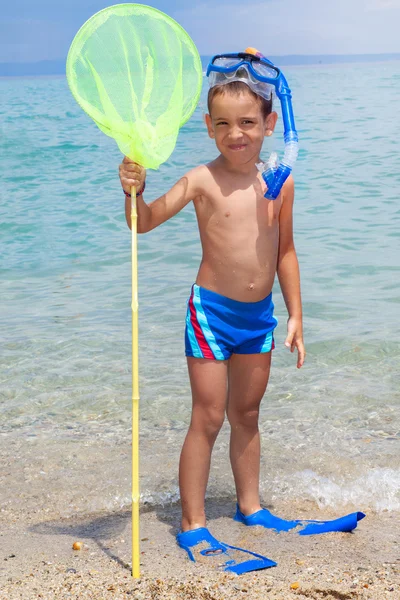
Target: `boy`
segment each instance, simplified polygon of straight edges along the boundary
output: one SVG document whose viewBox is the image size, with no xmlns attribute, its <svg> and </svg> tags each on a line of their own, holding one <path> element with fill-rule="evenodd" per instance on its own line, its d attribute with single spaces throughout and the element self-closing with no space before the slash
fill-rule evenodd
<svg viewBox="0 0 400 600">
<path fill-rule="evenodd" d="M 183 447 L 180 460 L 179 479 L 182 510 L 182 532 L 191 532 L 205 527 L 206 521 L 204 503 L 212 450 L 226 413 L 231 427 L 230 457 L 240 511 L 246 517 L 261 510 L 259 494 L 260 445 L 258 426 L 259 407 L 268 382 L 273 344 L 273 331 L 277 323 L 274 317 L 271 290 L 277 273 L 289 316 L 285 344 L 292 352 L 297 348 L 297 368 L 302 367 L 305 357 L 302 328 L 302 312 L 298 261 L 293 241 L 292 218 L 294 195 L 293 179 L 288 177 L 276 201 L 264 198 L 266 186 L 257 168 L 264 137 L 272 135 L 278 116 L 272 109 L 272 101 L 243 71 L 236 80 L 214 85 L 209 91 L 206 124 L 209 136 L 215 140 L 220 155 L 209 164 L 197 167 L 186 174 L 164 195 L 147 205 L 143 199 L 146 171 L 126 157 L 120 167 L 120 181 L 127 196 L 125 208 L 127 222 L 130 227 L 130 188 L 135 185 L 137 191 L 138 233 L 145 233 L 172 217 L 193 200 L 196 212 L 203 253 L 201 264 L 189 298 L 185 337 L 186 353 L 193 400 L 191 423 Z"/>
</svg>

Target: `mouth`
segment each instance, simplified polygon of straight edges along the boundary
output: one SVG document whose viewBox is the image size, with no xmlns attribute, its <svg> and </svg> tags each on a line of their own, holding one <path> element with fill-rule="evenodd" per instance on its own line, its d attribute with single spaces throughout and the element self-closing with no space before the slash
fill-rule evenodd
<svg viewBox="0 0 400 600">
<path fill-rule="evenodd" d="M 228 146 L 230 150 L 234 151 L 238 151 L 243 150 L 247 147 L 246 144 L 232 144 Z"/>
</svg>

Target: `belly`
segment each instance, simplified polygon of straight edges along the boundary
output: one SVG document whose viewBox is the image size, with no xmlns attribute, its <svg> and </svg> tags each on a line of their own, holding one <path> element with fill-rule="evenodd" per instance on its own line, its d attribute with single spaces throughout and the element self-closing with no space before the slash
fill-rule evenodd
<svg viewBox="0 0 400 600">
<path fill-rule="evenodd" d="M 203 251 L 203 256 L 196 282 L 201 286 L 233 299 L 246 302 L 256 302 L 264 298 L 271 292 L 276 272 L 278 245 L 278 233 L 277 228 L 270 228 L 266 231 L 250 232 L 226 236 L 219 232 L 217 236 L 206 236 L 202 239 Z"/>
</svg>

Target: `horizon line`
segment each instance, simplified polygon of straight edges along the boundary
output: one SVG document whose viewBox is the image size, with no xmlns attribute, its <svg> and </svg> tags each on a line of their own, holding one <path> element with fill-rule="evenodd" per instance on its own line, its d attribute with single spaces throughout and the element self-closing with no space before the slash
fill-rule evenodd
<svg viewBox="0 0 400 600">
<path fill-rule="evenodd" d="M 400 56 L 400 51 L 396 52 L 375 52 L 353 53 L 298 53 L 278 54 L 274 54 L 270 56 L 282 58 L 291 57 L 333 57 L 362 56 L 393 56 L 397 55 Z M 34 61 L 0 61 L 0 65 L 32 65 L 47 62 L 51 62 L 66 61 L 67 56 L 63 57 L 42 59 Z M 200 54 L 201 57 L 213 56 L 215 53 Z"/>
</svg>

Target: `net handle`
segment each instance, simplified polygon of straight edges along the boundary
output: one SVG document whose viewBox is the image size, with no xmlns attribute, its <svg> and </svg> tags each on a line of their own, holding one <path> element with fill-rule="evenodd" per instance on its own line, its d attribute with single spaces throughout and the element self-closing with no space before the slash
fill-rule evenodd
<svg viewBox="0 0 400 600">
<path fill-rule="evenodd" d="M 131 253 L 132 275 L 132 301 L 131 305 L 132 311 L 132 577 L 136 578 L 140 578 L 140 545 L 139 504 L 140 498 L 139 475 L 139 374 L 138 337 L 138 272 L 137 249 L 137 206 L 136 189 L 133 185 L 131 189 Z"/>
</svg>

